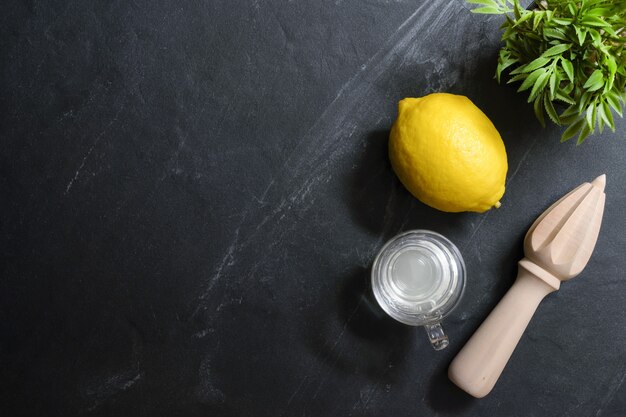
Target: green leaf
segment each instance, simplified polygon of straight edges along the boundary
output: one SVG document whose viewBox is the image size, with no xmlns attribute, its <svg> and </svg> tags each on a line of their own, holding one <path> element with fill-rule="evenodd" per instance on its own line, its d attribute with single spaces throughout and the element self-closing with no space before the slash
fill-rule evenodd
<svg viewBox="0 0 626 417">
<path fill-rule="evenodd" d="M 501 38 L 501 41 L 507 41 L 507 40 L 515 35 L 515 30 L 512 28 L 506 28 Z M 504 25 L 503 26 L 504 28 Z"/>
<path fill-rule="evenodd" d="M 607 94 L 606 98 L 609 104 L 614 111 L 622 117 L 621 99 L 619 95 L 615 91 L 611 91 Z"/>
<path fill-rule="evenodd" d="M 587 30 L 586 29 L 582 29 L 577 26 L 574 26 L 575 32 L 577 36 L 579 43 L 581 46 L 584 44 L 585 38 L 587 34 Z"/>
<path fill-rule="evenodd" d="M 619 36 L 615 30 L 610 26 L 606 26 L 602 29 L 607 33 L 614 37 L 618 37 Z"/>
<path fill-rule="evenodd" d="M 513 82 L 525 80 L 527 78 L 528 74 L 522 73 L 523 74 L 518 74 L 509 79 L 509 81 L 507 81 L 507 84 L 513 83 Z"/>
<path fill-rule="evenodd" d="M 561 142 L 564 142 L 570 139 L 578 133 L 583 125 L 585 124 L 585 122 L 584 118 L 580 118 L 569 126 L 563 133 L 561 138 Z"/>
<path fill-rule="evenodd" d="M 542 57 L 539 57 L 527 64 L 518 68 L 510 73 L 512 74 L 512 75 L 524 72 L 525 73 L 529 73 L 537 69 L 542 67 L 547 64 L 550 60 L 550 59 Z"/>
<path fill-rule="evenodd" d="M 542 53 L 541 57 L 551 57 L 556 55 L 560 55 L 564 52 L 570 49 L 573 46 L 570 44 L 558 44 L 552 47 L 551 47 L 544 52 Z"/>
<path fill-rule="evenodd" d="M 528 11 L 521 15 L 521 16 L 515 23 L 513 26 L 513 27 L 517 27 L 528 20 L 533 17 L 533 12 L 530 12 Z"/>
<path fill-rule="evenodd" d="M 496 70 L 496 78 L 499 84 L 501 78 L 501 74 L 503 70 L 518 62 L 517 58 L 511 58 L 509 54 L 502 48 L 499 55 L 498 64 Z"/>
<path fill-rule="evenodd" d="M 515 21 L 507 14 L 505 14 L 504 17 L 505 17 L 505 21 L 501 27 L 501 29 L 507 27 L 512 27 L 515 25 Z"/>
<path fill-rule="evenodd" d="M 587 15 L 581 19 L 581 23 L 588 26 L 603 27 L 611 25 L 599 17 L 588 15 Z"/>
<path fill-rule="evenodd" d="M 501 8 L 489 6 L 484 6 L 486 7 L 481 7 L 475 8 L 471 10 L 472 13 L 481 14 L 502 14 Z"/>
<path fill-rule="evenodd" d="M 586 10 L 585 13 L 586 16 L 599 16 L 597 17 L 609 15 L 611 14 L 611 9 L 607 8 L 593 8 L 595 9 Z"/>
<path fill-rule="evenodd" d="M 568 60 L 564 58 L 561 58 L 561 64 L 569 80 L 573 83 L 574 81 L 574 73 L 573 64 Z"/>
<path fill-rule="evenodd" d="M 550 76 L 549 82 L 550 100 L 554 100 L 556 92 L 557 76 L 557 72 L 553 71 Z"/>
<path fill-rule="evenodd" d="M 609 70 L 611 75 L 614 76 L 617 70 L 617 64 L 614 56 L 608 55 L 606 60 L 606 64 Z"/>
<path fill-rule="evenodd" d="M 498 2 L 497 4 L 495 0 L 467 0 L 467 3 L 471 4 L 482 5 L 488 6 L 499 7 Z"/>
<path fill-rule="evenodd" d="M 576 16 L 577 14 L 577 9 L 574 4 L 573 2 L 568 2 L 568 8 L 572 16 Z"/>
<path fill-rule="evenodd" d="M 579 116 L 580 114 L 577 108 L 578 107 L 574 105 L 570 105 L 561 115 L 560 117 L 566 117 L 575 116 Z"/>
<path fill-rule="evenodd" d="M 557 89 L 557 92 L 554 98 L 568 104 L 572 105 L 576 104 L 575 100 L 571 99 L 567 94 L 565 94 Z"/>
<path fill-rule="evenodd" d="M 584 141 L 589 135 L 592 131 L 586 123 L 582 127 L 576 143 L 577 146 L 583 143 Z"/>
<path fill-rule="evenodd" d="M 551 120 L 555 123 L 555 124 L 560 125 L 560 120 L 558 115 L 551 101 L 547 95 L 544 95 L 544 105 L 546 112 Z"/>
<path fill-rule="evenodd" d="M 554 23 L 564 26 L 566 26 L 572 24 L 572 19 L 562 18 L 553 18 L 551 21 Z"/>
<path fill-rule="evenodd" d="M 528 102 L 530 102 L 536 98 L 540 91 L 544 89 L 548 82 L 550 73 L 547 71 L 538 76 L 537 80 L 536 80 L 534 85 L 529 96 Z"/>
<path fill-rule="evenodd" d="M 604 120 L 600 117 L 598 117 L 597 122 L 598 130 L 599 128 L 599 133 L 602 134 L 603 132 L 604 124 Z M 600 111 L 599 109 L 598 112 Z"/>
<path fill-rule="evenodd" d="M 539 76 L 545 73 L 545 69 L 538 69 L 530 74 L 524 81 L 520 87 L 519 86 L 518 92 L 524 91 L 530 88 L 534 85 Z"/>
<path fill-rule="evenodd" d="M 605 114 L 604 113 L 604 109 L 602 104 L 599 104 L 597 108 L 597 119 L 599 131 L 601 133 L 603 132 L 603 128 L 604 124 L 608 124 L 608 122 Z"/>
<path fill-rule="evenodd" d="M 533 19 L 533 30 L 536 30 L 544 16 L 544 12 L 538 11 L 534 11 L 533 14 L 534 14 Z"/>
<path fill-rule="evenodd" d="M 564 32 L 563 31 L 559 29 L 549 28 L 544 28 L 543 33 L 545 39 L 547 40 L 558 39 L 567 41 L 568 39 Z"/>
<path fill-rule="evenodd" d="M 605 85 L 603 92 L 603 95 L 606 95 L 608 91 L 612 90 L 615 81 L 617 70 L 617 65 L 616 61 L 614 57 L 610 55 L 608 55 L 605 60 L 605 64 L 609 71 L 609 75 L 607 77 Z"/>
<path fill-rule="evenodd" d="M 564 94 L 570 96 L 570 95 L 574 89 L 574 84 L 572 83 L 568 83 L 561 88 L 560 89 Z"/>
<path fill-rule="evenodd" d="M 602 71 L 598 69 L 594 71 L 582 87 L 590 91 L 596 91 L 604 86 L 604 77 Z"/>
<path fill-rule="evenodd" d="M 549 22 L 552 20 L 554 12 L 551 10 L 547 10 L 545 11 L 546 17 L 546 21 Z"/>
<path fill-rule="evenodd" d="M 593 132 L 595 127 L 596 121 L 596 107 L 597 109 L 595 102 L 594 102 L 587 108 L 586 115 L 586 121 L 589 128 L 591 132 Z"/>
<path fill-rule="evenodd" d="M 536 117 L 544 129 L 546 127 L 545 120 L 543 112 L 543 108 L 542 103 L 541 96 L 534 101 L 534 106 L 533 104 L 534 112 Z"/>
<path fill-rule="evenodd" d="M 602 46 L 602 39 L 600 34 L 597 30 L 593 29 L 589 29 L 588 32 L 591 37 L 593 40 L 595 46 L 598 47 Z"/>
<path fill-rule="evenodd" d="M 582 94 L 578 101 L 578 110 L 582 115 L 583 109 L 586 109 L 588 105 L 591 98 L 591 92 L 587 91 L 586 92 Z"/>
<path fill-rule="evenodd" d="M 523 10 L 520 5 L 518 0 L 513 0 L 513 12 L 516 19 L 519 19 Z"/>
<path fill-rule="evenodd" d="M 609 106 L 606 101 L 603 101 L 601 105 L 602 109 L 601 117 L 604 119 L 606 124 L 610 127 L 613 132 L 615 132 L 615 126 L 611 110 Z"/>
<path fill-rule="evenodd" d="M 559 118 L 561 125 L 568 125 L 572 123 L 577 119 L 579 118 L 579 115 L 578 114 L 574 114 L 572 115 L 566 116 L 560 115 Z"/>
</svg>

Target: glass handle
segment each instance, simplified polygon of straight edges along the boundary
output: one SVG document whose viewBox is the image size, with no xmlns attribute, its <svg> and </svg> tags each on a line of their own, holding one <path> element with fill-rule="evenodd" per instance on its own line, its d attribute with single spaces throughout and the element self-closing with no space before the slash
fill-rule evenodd
<svg viewBox="0 0 626 417">
<path fill-rule="evenodd" d="M 440 323 L 425 325 L 424 327 L 426 331 L 433 348 L 436 350 L 441 350 L 446 348 L 449 344 L 448 336 L 445 333 Z"/>
</svg>

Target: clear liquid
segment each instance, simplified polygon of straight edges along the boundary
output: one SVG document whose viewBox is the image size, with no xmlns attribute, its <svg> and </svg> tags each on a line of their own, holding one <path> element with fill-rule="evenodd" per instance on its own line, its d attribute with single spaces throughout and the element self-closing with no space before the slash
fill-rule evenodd
<svg viewBox="0 0 626 417">
<path fill-rule="evenodd" d="M 461 294 L 464 282 L 464 273 L 461 261 L 451 249 L 435 237 L 411 234 L 401 235 L 396 240 L 392 240 L 379 255 L 373 271 L 373 286 L 374 292 L 383 309 L 394 318 L 407 324 L 418 325 L 436 321 L 454 306 Z"/>
<path fill-rule="evenodd" d="M 372 291 L 381 308 L 394 319 L 406 324 L 416 326 L 425 326 L 429 339 L 436 350 L 444 349 L 448 344 L 448 339 L 440 324 L 441 320 L 453 310 L 462 296 L 466 277 L 465 266 L 461 255 L 457 247 L 442 235 L 426 230 L 412 230 L 396 236 L 385 244 L 376 257 L 372 269 Z"/>
<path fill-rule="evenodd" d="M 420 298 L 425 294 L 431 293 L 439 281 L 442 274 L 441 265 L 420 247 L 406 249 L 398 254 L 391 266 L 390 278 L 397 291 L 403 296 L 410 298 Z"/>
</svg>

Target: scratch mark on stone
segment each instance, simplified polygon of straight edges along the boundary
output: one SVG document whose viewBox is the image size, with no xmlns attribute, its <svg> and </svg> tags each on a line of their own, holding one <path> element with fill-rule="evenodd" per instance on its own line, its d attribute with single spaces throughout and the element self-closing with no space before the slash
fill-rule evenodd
<svg viewBox="0 0 626 417">
<path fill-rule="evenodd" d="M 467 241 L 464 245 L 463 247 L 463 251 L 465 251 L 473 240 L 475 236 L 488 217 L 491 213 L 491 209 L 490 211 L 483 215 L 481 220 L 470 236 Z"/>
<path fill-rule="evenodd" d="M 178 167 L 179 158 L 181 151 L 185 148 L 187 139 L 188 137 L 188 133 L 182 134 L 179 128 L 177 126 L 177 134 L 180 139 L 178 145 L 170 158 L 167 163 L 164 171 L 162 175 L 159 179 L 157 183 L 157 187 L 163 182 L 169 173 L 174 172 Z"/>
<path fill-rule="evenodd" d="M 74 183 L 78 178 L 81 172 L 84 167 L 87 160 L 106 132 L 111 127 L 113 123 L 117 121 L 119 115 L 125 106 L 123 105 L 117 112 L 115 115 L 98 135 L 90 148 L 83 158 L 73 178 L 68 183 L 64 194 L 67 195 L 72 187 Z"/>
<path fill-rule="evenodd" d="M 362 296 L 356 306 L 350 314 L 346 321 L 344 323 L 342 329 L 340 333 L 336 339 L 331 349 L 331 353 L 333 352 L 339 343 L 342 339 L 345 332 L 349 324 L 359 309 L 362 303 L 363 299 L 363 297 Z"/>
<path fill-rule="evenodd" d="M 200 383 L 196 389 L 196 396 L 201 402 L 210 404 L 213 403 L 223 403 L 225 400 L 225 396 L 222 390 L 218 387 L 216 385 L 214 373 L 212 369 L 211 358 L 210 356 L 206 356 L 202 361 L 199 367 L 198 372 L 200 380 Z"/>
<path fill-rule="evenodd" d="M 96 139 L 94 143 L 83 158 L 81 163 L 76 171 L 74 176 L 69 182 L 66 187 L 65 194 L 67 195 L 77 178 L 79 177 L 80 173 L 84 166 L 88 157 L 89 157 L 100 140 L 104 132 L 104 131 L 100 133 L 100 134 Z"/>
<path fill-rule="evenodd" d="M 88 410 L 93 411 L 109 398 L 119 393 L 128 390 L 143 377 L 143 372 L 135 373 L 131 371 L 127 371 L 106 378 L 103 383 L 85 389 L 84 393 L 86 397 L 90 398 L 92 403 Z"/>
<path fill-rule="evenodd" d="M 602 411 L 612 400 L 623 383 L 626 378 L 626 369 L 622 368 L 619 372 L 616 373 L 615 383 L 610 386 L 608 391 L 601 403 L 600 406 L 596 412 L 595 416 L 599 417 Z M 619 375 L 621 372 L 621 376 Z"/>
<path fill-rule="evenodd" d="M 371 400 L 375 395 L 378 388 L 378 385 L 375 385 L 370 391 L 368 397 L 367 395 L 366 401 L 364 405 L 364 410 L 365 412 L 368 408 Z"/>
<path fill-rule="evenodd" d="M 379 240 L 382 240 L 386 234 L 390 233 L 394 217 L 394 209 L 396 197 L 397 187 L 394 186 L 395 182 L 395 178 L 392 178 L 392 184 L 387 203 L 385 207 L 385 211 L 383 221 L 382 232 Z"/>
<path fill-rule="evenodd" d="M 303 378 L 302 380 L 296 389 L 292 394 L 288 400 L 287 405 L 287 409 L 295 397 L 301 389 L 304 383 L 309 377 L 308 372 Z M 281 416 L 284 415 L 284 411 L 281 415 Z M 308 369 L 310 370 L 312 367 L 312 366 Z"/>
<path fill-rule="evenodd" d="M 410 218 L 410 214 L 411 214 L 414 208 L 415 199 L 411 199 L 409 205 L 408 209 L 406 211 L 399 229 L 404 230 Z"/>
<path fill-rule="evenodd" d="M 206 297 L 210 292 L 215 284 L 221 276 L 225 267 L 235 265 L 235 259 L 234 257 L 239 237 L 240 226 L 235 231 L 234 241 L 232 242 L 213 276 L 210 281 L 208 286 L 204 293 L 200 298 L 202 299 Z"/>
<path fill-rule="evenodd" d="M 362 406 L 361 412 L 364 413 L 368 408 L 371 400 L 375 394 L 378 388 L 378 384 L 375 384 L 374 386 L 368 389 L 361 389 L 359 393 L 359 399 L 356 401 L 348 415 L 349 417 L 353 415 L 354 411 L 360 406 Z"/>
<path fill-rule="evenodd" d="M 262 194 L 260 198 L 260 199 L 264 201 L 265 199 L 265 198 L 272 187 L 274 185 L 275 181 L 273 178 L 268 184 L 266 188 Z"/>
<path fill-rule="evenodd" d="M 192 336 L 195 338 L 201 339 L 208 335 L 210 332 L 211 334 L 213 329 L 204 329 L 202 330 L 197 332 Z"/>
<path fill-rule="evenodd" d="M 524 161 L 526 160 L 538 139 L 538 136 L 535 136 L 535 138 L 531 144 L 525 152 L 522 157 L 518 163 L 516 168 L 512 174 L 511 175 L 508 181 L 509 183 L 513 181 L 521 167 Z"/>
</svg>

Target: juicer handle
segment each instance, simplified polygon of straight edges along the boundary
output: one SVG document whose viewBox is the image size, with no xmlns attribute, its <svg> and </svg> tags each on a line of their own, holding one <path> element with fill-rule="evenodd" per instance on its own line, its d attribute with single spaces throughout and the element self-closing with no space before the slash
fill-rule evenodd
<svg viewBox="0 0 626 417">
<path fill-rule="evenodd" d="M 451 381 L 468 393 L 477 398 L 481 398 L 485 396 L 492 390 L 540 302 L 548 294 L 558 289 L 558 284 L 551 285 L 522 266 L 524 262 L 531 264 L 527 259 L 520 262 L 517 279 L 511 288 L 454 359 L 449 367 L 448 374 Z M 531 270 L 538 268 L 533 264 Z"/>
</svg>

